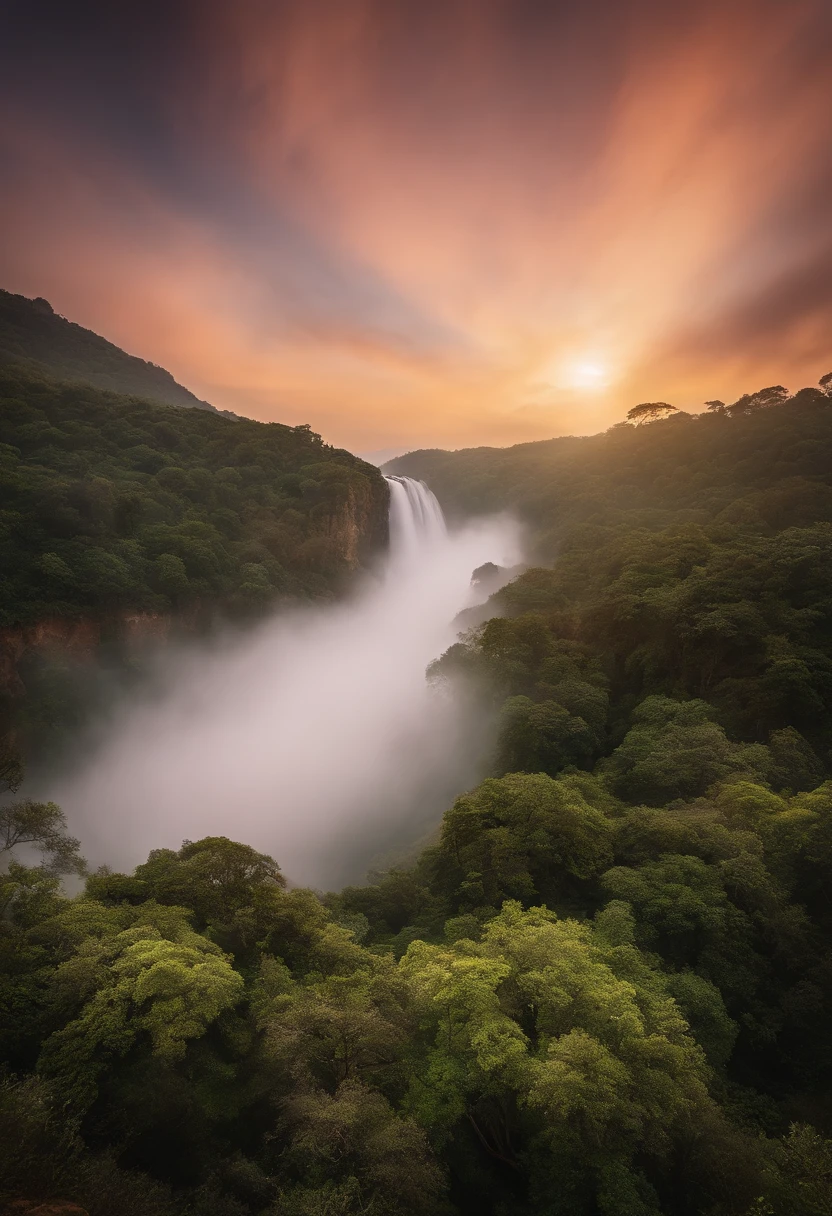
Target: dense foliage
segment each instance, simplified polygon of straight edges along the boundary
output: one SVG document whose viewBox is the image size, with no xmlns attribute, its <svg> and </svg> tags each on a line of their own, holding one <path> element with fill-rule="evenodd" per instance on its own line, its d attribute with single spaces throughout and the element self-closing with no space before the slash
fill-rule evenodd
<svg viewBox="0 0 832 1216">
<path fill-rule="evenodd" d="M 531 569 L 497 595 L 499 615 L 471 632 L 431 667 L 433 681 L 464 679 L 500 720 L 492 774 L 448 809 L 435 842 L 413 865 L 328 897 L 286 888 L 275 861 L 222 837 L 155 851 L 132 875 L 97 871 L 74 899 L 60 893 L 59 874 L 85 870 L 55 806 L 10 801 L 0 820 L 0 845 L 12 859 L 0 881 L 0 1032 L 8 1073 L 0 1095 L 0 1133 L 11 1148 L 0 1164 L 0 1195 L 72 1199 L 91 1212 L 257 1216 L 823 1216 L 832 1213 L 832 913 L 832 772 L 831 401 L 815 393 L 770 408 L 659 421 L 549 448 L 535 476 L 477 471 L 473 455 L 457 501 L 521 505 L 542 546 L 559 550 L 553 567 Z M 41 865 L 23 864 L 21 846 L 42 851 Z"/>
<path fill-rule="evenodd" d="M 387 491 L 378 471 L 348 453 L 330 447 L 308 428 L 227 419 L 209 412 L 160 406 L 78 384 L 58 384 L 11 366 L 0 368 L 0 565 L 2 572 L 1 624 L 14 625 L 56 616 L 111 616 L 126 609 L 178 613 L 200 606 L 228 611 L 254 609 L 280 596 L 331 596 L 356 558 L 368 555 L 374 540 L 382 543 Z M 351 511 L 364 523 L 365 550 L 349 555 L 341 526 Z"/>
</svg>

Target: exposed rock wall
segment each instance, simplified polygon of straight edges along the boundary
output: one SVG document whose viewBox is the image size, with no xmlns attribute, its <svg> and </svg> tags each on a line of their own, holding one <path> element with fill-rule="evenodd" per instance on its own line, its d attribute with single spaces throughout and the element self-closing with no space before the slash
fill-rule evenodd
<svg viewBox="0 0 832 1216">
<path fill-rule="evenodd" d="M 348 564 L 354 569 L 366 565 L 387 547 L 389 535 L 388 521 L 389 505 L 389 491 L 384 480 L 370 482 L 366 478 L 362 485 L 351 485 L 344 506 L 329 518 L 328 535 Z"/>
<path fill-rule="evenodd" d="M 105 635 L 126 644 L 166 640 L 172 630 L 173 618 L 166 615 L 141 612 L 127 612 L 105 621 L 88 618 L 77 619 L 53 617 L 32 624 L 0 627 L 0 693 L 14 700 L 25 695 L 25 688 L 19 674 L 21 662 L 30 655 L 62 654 L 79 661 L 91 661 L 96 657 Z"/>
<path fill-rule="evenodd" d="M 88 620 L 73 620 L 61 618 L 50 618 L 30 625 L 5 627 L 0 630 L 0 688 L 7 697 L 16 699 L 24 695 L 25 689 L 19 674 L 20 663 L 28 654 L 60 651 L 78 658 L 90 658 L 95 654 L 101 638 L 101 626 L 99 622 Z"/>
</svg>

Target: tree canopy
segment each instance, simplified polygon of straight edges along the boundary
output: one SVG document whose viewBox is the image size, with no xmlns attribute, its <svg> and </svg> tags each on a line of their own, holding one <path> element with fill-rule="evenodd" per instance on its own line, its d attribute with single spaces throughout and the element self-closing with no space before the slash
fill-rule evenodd
<svg viewBox="0 0 832 1216">
<path fill-rule="evenodd" d="M 328 597 L 338 589 L 348 571 L 384 541 L 387 504 L 386 488 L 378 471 L 350 454 L 327 446 L 310 428 L 226 418 L 215 413 L 155 404 L 80 384 L 56 383 L 16 365 L 0 366 L 0 484 L 3 502 L 0 535 L 4 588 L 0 625 L 16 625 L 55 617 L 112 619 L 127 611 L 174 613 L 199 610 L 254 611 L 285 597 Z M 337 524 L 346 514 L 355 520 L 364 542 L 349 553 Z"/>
<path fill-rule="evenodd" d="M 431 681 L 463 679 L 496 738 L 482 781 L 456 798 L 419 856 L 364 883 L 325 895 L 287 885 L 276 859 L 222 835 L 155 850 L 131 872 L 86 871 L 58 807 L 19 799 L 20 765 L 11 750 L 2 764 L 0 914 L 0 1202 L 75 1202 L 92 1216 L 575 1216 L 828 1216 L 832 1163 L 832 912 L 832 427 L 826 392 L 812 390 L 784 401 L 777 385 L 744 405 L 617 428 L 603 436 L 494 453 L 421 454 L 407 459 L 441 490 L 459 476 L 448 506 L 513 507 L 526 516 L 541 561 L 494 595 L 491 618 L 462 636 L 428 671 Z"/>
</svg>

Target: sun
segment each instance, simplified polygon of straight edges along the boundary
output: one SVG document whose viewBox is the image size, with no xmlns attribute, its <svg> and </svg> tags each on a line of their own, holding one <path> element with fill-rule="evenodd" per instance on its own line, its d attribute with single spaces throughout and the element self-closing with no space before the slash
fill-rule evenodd
<svg viewBox="0 0 832 1216">
<path fill-rule="evenodd" d="M 583 359 L 570 364 L 567 374 L 571 388 L 589 390 L 603 387 L 608 382 L 608 374 L 607 369 L 602 362 L 595 360 Z"/>
<path fill-rule="evenodd" d="M 539 373 L 541 383 L 554 390 L 590 393 L 603 390 L 609 386 L 613 377 L 608 362 L 597 354 L 588 352 L 570 356 L 562 352 L 554 357 L 550 357 Z"/>
<path fill-rule="evenodd" d="M 573 346 L 571 350 L 562 348 L 556 353 L 551 353 L 545 361 L 538 364 L 530 379 L 531 388 L 542 399 L 548 400 L 554 395 L 567 394 L 570 398 L 589 397 L 601 397 L 619 378 L 619 369 L 596 348 L 580 349 Z"/>
</svg>

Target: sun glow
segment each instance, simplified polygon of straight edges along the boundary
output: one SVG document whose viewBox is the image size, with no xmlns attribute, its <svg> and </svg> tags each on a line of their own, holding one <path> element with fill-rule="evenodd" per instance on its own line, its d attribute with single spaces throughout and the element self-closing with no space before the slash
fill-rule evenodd
<svg viewBox="0 0 832 1216">
<path fill-rule="evenodd" d="M 603 364 L 597 361 L 584 360 L 573 364 L 570 369 L 569 377 L 571 387 L 581 389 L 603 388 L 608 382 L 608 373 Z"/>
<path fill-rule="evenodd" d="M 549 362 L 542 374 L 542 381 L 553 389 L 589 392 L 602 390 L 608 387 L 612 379 L 609 368 L 603 360 L 593 354 L 569 358 L 560 357 Z"/>
</svg>

